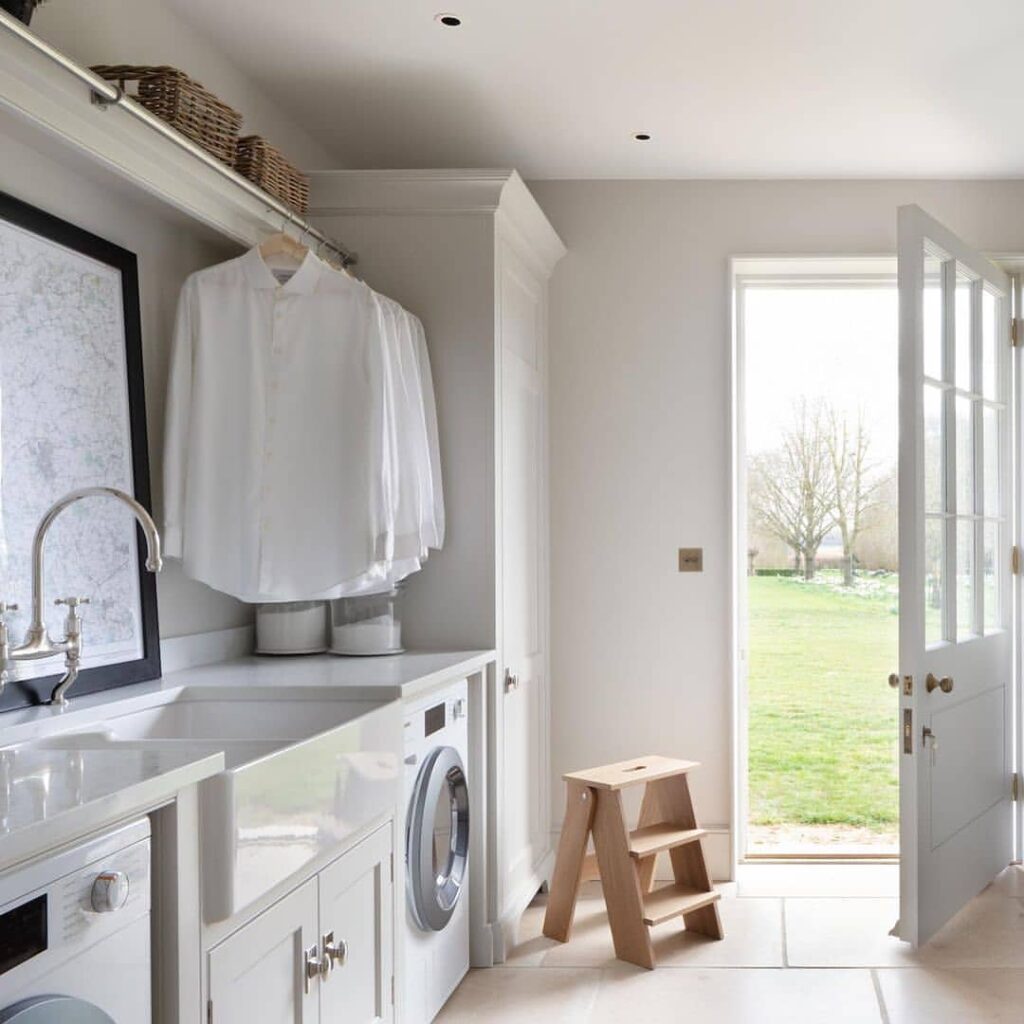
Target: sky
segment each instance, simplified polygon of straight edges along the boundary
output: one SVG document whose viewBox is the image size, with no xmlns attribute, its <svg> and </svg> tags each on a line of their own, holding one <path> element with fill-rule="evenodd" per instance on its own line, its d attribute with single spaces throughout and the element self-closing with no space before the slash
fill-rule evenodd
<svg viewBox="0 0 1024 1024">
<path fill-rule="evenodd" d="M 748 456 L 776 447 L 791 420 L 793 403 L 802 397 L 827 399 L 856 422 L 857 409 L 863 409 L 871 440 L 869 462 L 894 466 L 897 456 L 898 428 L 898 318 L 896 282 L 890 286 L 841 288 L 821 287 L 747 288 L 745 318 L 746 441 Z"/>
</svg>

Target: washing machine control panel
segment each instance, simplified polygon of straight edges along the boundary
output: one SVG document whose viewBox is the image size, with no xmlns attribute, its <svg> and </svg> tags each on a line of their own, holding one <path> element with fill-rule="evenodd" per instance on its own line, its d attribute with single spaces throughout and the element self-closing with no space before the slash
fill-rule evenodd
<svg viewBox="0 0 1024 1024">
<path fill-rule="evenodd" d="M 442 702 L 425 710 L 423 714 L 424 726 L 424 735 L 429 736 L 441 730 L 445 727 L 447 718 L 447 706 L 446 702 Z"/>
<path fill-rule="evenodd" d="M 124 827 L 108 838 L 94 841 L 34 864 L 0 880 L 0 992 L 37 974 L 46 974 L 75 957 L 78 952 L 150 913 L 150 845 L 148 821 Z"/>
</svg>

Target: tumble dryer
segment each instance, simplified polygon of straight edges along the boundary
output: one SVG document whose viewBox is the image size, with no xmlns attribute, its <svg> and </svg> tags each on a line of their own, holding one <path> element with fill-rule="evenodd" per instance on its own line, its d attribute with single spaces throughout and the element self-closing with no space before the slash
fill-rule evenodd
<svg viewBox="0 0 1024 1024">
<path fill-rule="evenodd" d="M 470 833 L 468 723 L 468 684 L 464 679 L 425 696 L 411 700 L 405 707 L 405 868 L 406 890 L 403 1021 L 409 1024 L 426 1024 L 434 1018 L 469 969 L 470 948 L 469 919 L 469 837 Z"/>
</svg>

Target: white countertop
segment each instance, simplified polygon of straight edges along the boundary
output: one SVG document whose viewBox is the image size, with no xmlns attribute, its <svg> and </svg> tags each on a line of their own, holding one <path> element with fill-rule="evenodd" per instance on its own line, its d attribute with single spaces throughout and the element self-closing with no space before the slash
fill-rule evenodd
<svg viewBox="0 0 1024 1024">
<path fill-rule="evenodd" d="M 377 657 L 343 657 L 327 654 L 296 656 L 253 656 L 174 672 L 163 677 L 163 686 L 257 687 L 262 686 L 339 689 L 346 699 L 371 700 L 407 699 L 423 694 L 457 675 L 468 675 L 478 672 L 495 659 L 494 651 L 411 651 L 400 654 Z"/>
<path fill-rule="evenodd" d="M 478 673 L 495 659 L 494 651 L 417 651 L 384 657 L 360 658 L 325 655 L 285 657 L 246 657 L 174 672 L 152 682 L 76 697 L 72 691 L 68 708 L 36 707 L 3 713 L 0 722 L 0 870 L 91 831 L 173 800 L 177 792 L 225 769 L 224 753 L 211 753 L 208 743 L 172 752 L 164 749 L 55 749 L 38 742 L 61 732 L 86 728 L 110 718 L 166 701 L 187 689 L 202 689 L 206 698 L 221 690 L 272 688 L 286 690 L 297 699 L 323 699 L 328 691 L 345 700 L 386 702 L 414 698 L 455 677 Z"/>
<path fill-rule="evenodd" d="M 130 750 L 76 750 L 40 749 L 30 744 L 16 749 L 0 750 L 0 870 L 87 833 L 170 802 L 180 790 L 223 770 L 224 753 L 209 753 Z"/>
</svg>

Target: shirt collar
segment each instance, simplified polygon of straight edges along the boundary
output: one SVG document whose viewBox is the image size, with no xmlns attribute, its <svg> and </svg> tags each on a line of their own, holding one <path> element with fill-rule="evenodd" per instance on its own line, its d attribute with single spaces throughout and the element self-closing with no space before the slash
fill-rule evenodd
<svg viewBox="0 0 1024 1024">
<path fill-rule="evenodd" d="M 282 287 L 263 258 L 258 246 L 249 250 L 242 258 L 245 273 L 251 287 L 257 290 L 275 290 L 279 288 L 285 292 L 296 294 L 310 294 L 314 291 L 321 274 L 323 266 L 312 250 L 308 251 L 302 262 L 289 280 Z"/>
</svg>

